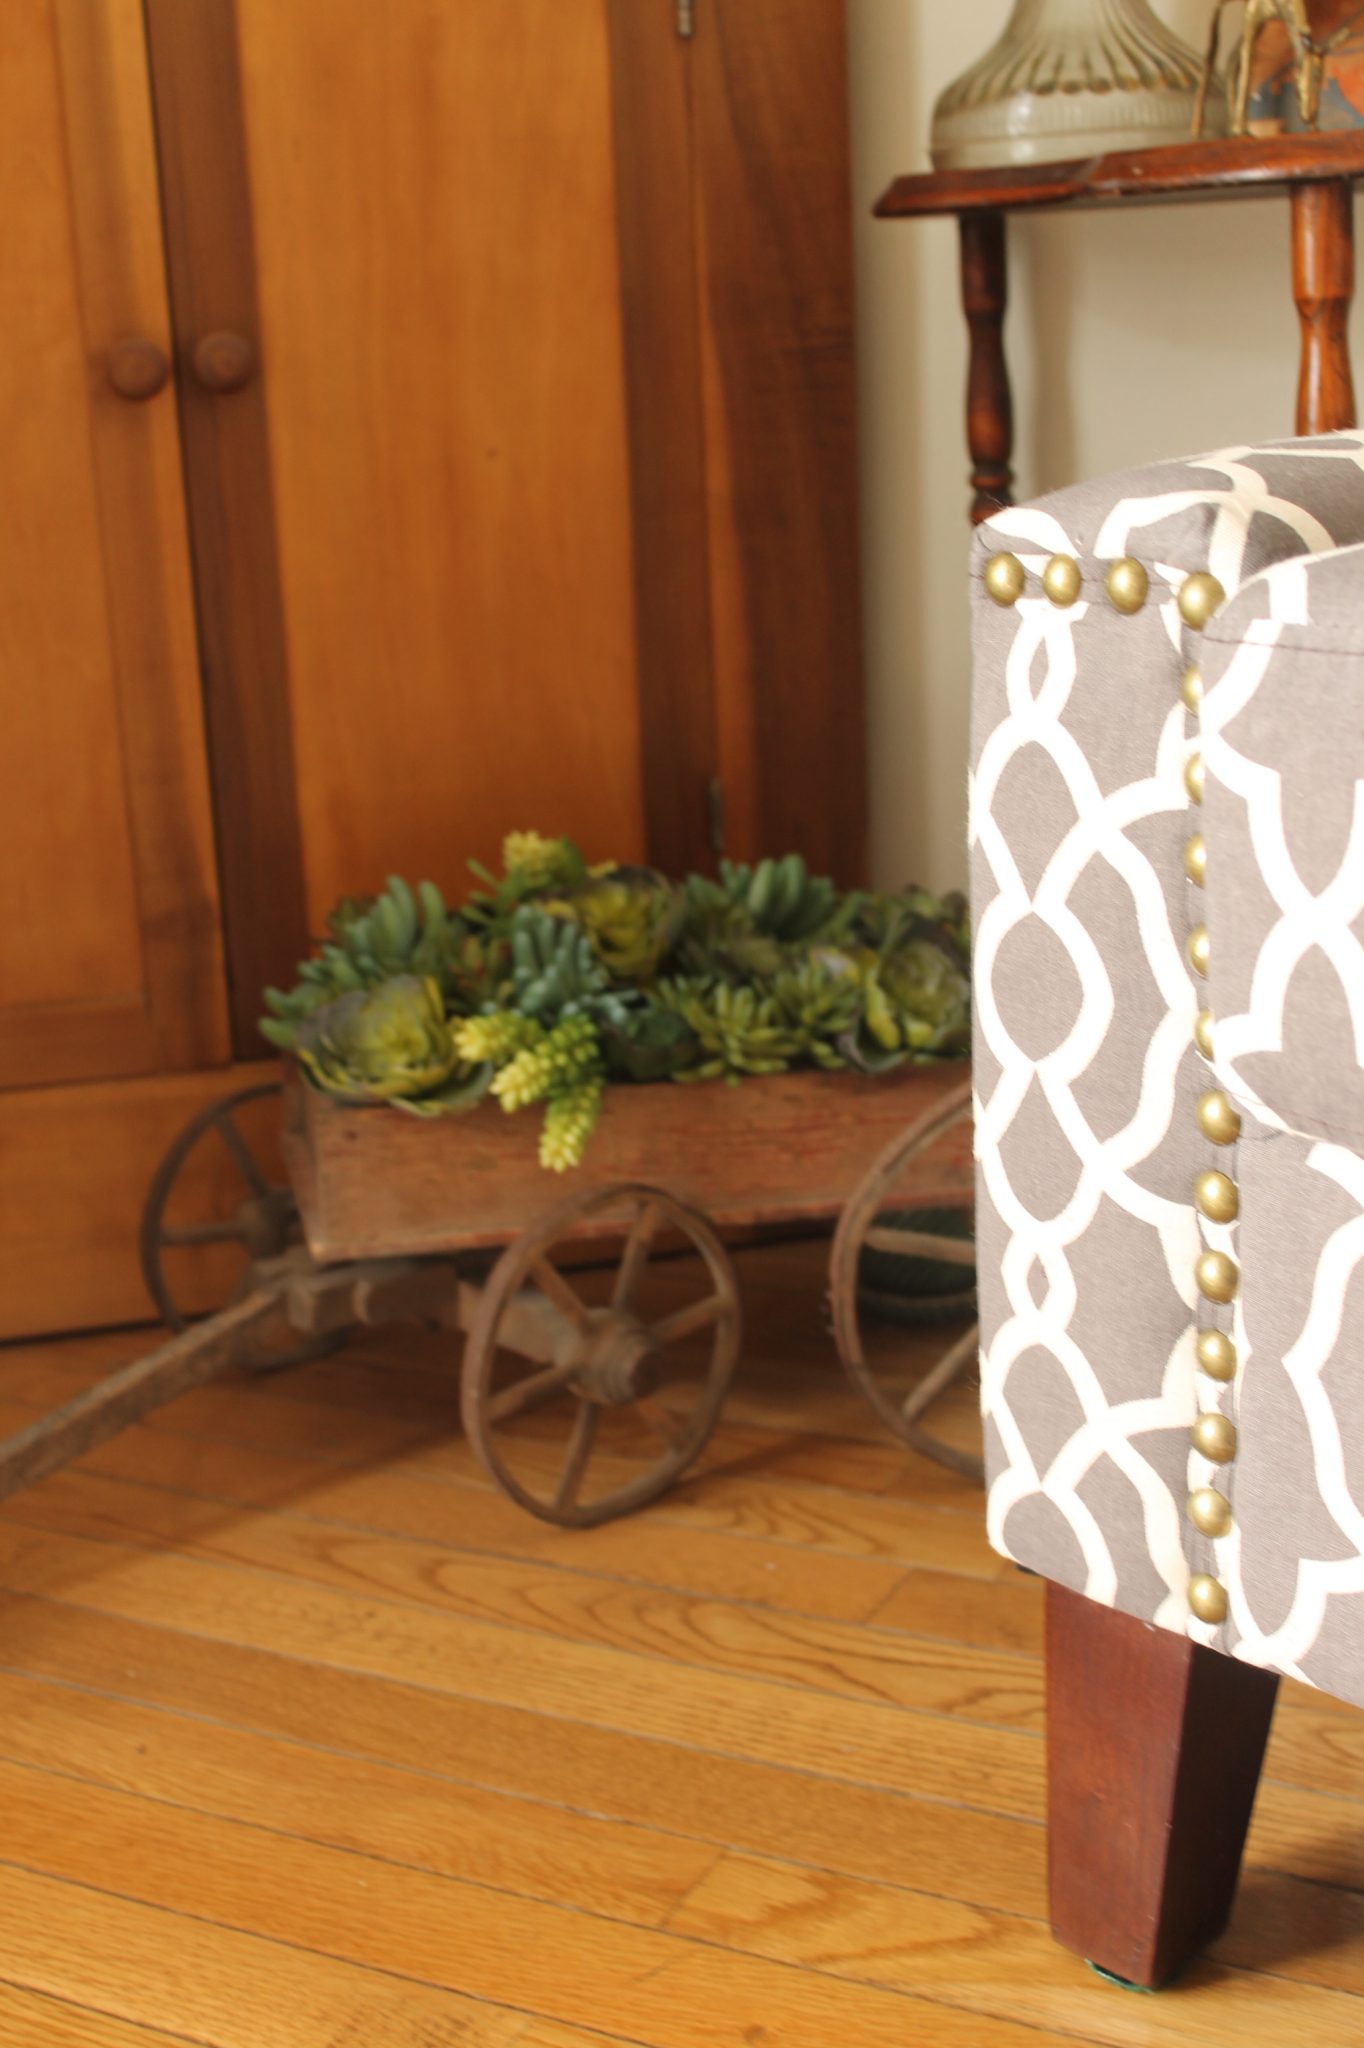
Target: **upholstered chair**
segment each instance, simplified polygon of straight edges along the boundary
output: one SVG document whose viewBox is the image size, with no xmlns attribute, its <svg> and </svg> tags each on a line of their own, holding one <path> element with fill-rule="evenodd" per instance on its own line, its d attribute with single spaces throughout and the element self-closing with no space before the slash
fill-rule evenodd
<svg viewBox="0 0 1364 2048">
<path fill-rule="evenodd" d="M 1364 1703 L 1364 437 L 1349 433 L 1164 463 L 998 513 L 979 531 L 973 565 L 974 711 L 971 824 L 975 934 L 978 1231 L 989 1530 L 997 1549 L 1046 1579 L 1052 1924 L 1060 1939 L 1115 1976 L 1149 1986 L 1169 1978 L 1228 1918 L 1279 1674 Z"/>
</svg>

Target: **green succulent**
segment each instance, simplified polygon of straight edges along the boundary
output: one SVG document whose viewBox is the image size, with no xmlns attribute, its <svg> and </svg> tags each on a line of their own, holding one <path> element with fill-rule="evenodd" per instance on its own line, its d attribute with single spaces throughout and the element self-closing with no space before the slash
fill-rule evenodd
<svg viewBox="0 0 1364 2048">
<path fill-rule="evenodd" d="M 682 918 L 682 905 L 677 891 L 656 871 L 635 867 L 618 867 L 592 879 L 571 897 L 548 901 L 545 906 L 552 914 L 574 921 L 590 938 L 595 956 L 614 984 L 638 987 L 653 980 L 676 938 Z"/>
<path fill-rule="evenodd" d="M 608 972 L 598 959 L 588 934 L 571 921 L 554 917 L 543 906 L 527 904 L 518 908 L 511 921 L 512 1005 L 524 1015 L 552 1024 L 564 1016 L 584 1012 L 628 1032 L 632 1003 L 638 1005 L 636 992 L 621 993 L 613 990 Z"/>
<path fill-rule="evenodd" d="M 788 943 L 812 939 L 828 925 L 838 906 L 838 893 L 832 881 L 825 877 L 811 877 L 800 854 L 792 853 L 779 860 L 765 858 L 752 867 L 721 861 L 722 886 L 729 901 L 747 914 L 756 929 Z"/>
<path fill-rule="evenodd" d="M 300 969 L 298 985 L 289 993 L 268 987 L 263 998 L 268 1014 L 258 1026 L 267 1040 L 284 1050 L 296 1050 L 303 1021 L 345 994 L 371 989 L 398 976 L 434 977 L 448 991 L 467 937 L 461 922 L 448 913 L 440 890 L 428 880 L 420 883 L 415 894 L 402 877 L 391 876 L 379 897 L 343 898 L 327 917 L 330 937 Z"/>
<path fill-rule="evenodd" d="M 847 1058 L 838 1045 L 843 1035 L 856 1026 L 862 1008 L 863 992 L 857 965 L 849 955 L 826 947 L 809 953 L 798 964 L 783 971 L 774 981 L 772 992 L 782 1015 L 799 1038 L 803 1048 L 816 1065 L 831 1070 L 847 1066 Z"/>
<path fill-rule="evenodd" d="M 785 1072 L 802 1051 L 800 1037 L 787 1023 L 775 998 L 746 988 L 683 978 L 658 984 L 657 1001 L 680 1017 L 696 1041 L 696 1057 L 675 1076 L 681 1080 L 703 1080 Z"/>
<path fill-rule="evenodd" d="M 969 977 L 938 943 L 914 938 L 889 955 L 871 959 L 862 969 L 862 1015 L 859 1025 L 845 1033 L 838 1043 L 851 1062 L 869 1071 L 882 1071 L 912 1059 L 949 1056 L 968 1050 L 970 1023 Z"/>
<path fill-rule="evenodd" d="M 565 1018 L 550 1030 L 533 1025 L 534 1034 L 496 1072 L 490 1088 L 509 1112 L 572 1090 L 588 1079 L 602 1076 L 601 1048 L 595 1025 L 589 1017 L 581 1014 Z"/>
<path fill-rule="evenodd" d="M 585 1079 L 564 1093 L 550 1100 L 546 1108 L 538 1149 L 539 1163 L 546 1169 L 560 1173 L 579 1165 L 600 1113 L 604 1084 L 600 1075 Z"/>
<path fill-rule="evenodd" d="M 307 1076 L 321 1090 L 351 1103 L 402 1102 L 437 1094 L 453 1081 L 463 1084 L 473 1079 L 461 1061 L 451 1023 L 447 1020 L 438 984 L 431 978 L 398 976 L 371 990 L 350 991 L 306 1019 L 299 1030 L 296 1051 Z"/>
</svg>

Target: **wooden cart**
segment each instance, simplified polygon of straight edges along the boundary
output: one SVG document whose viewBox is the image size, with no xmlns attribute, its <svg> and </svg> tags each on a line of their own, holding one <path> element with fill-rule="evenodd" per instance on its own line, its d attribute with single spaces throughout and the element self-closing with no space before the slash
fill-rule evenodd
<svg viewBox="0 0 1364 2048">
<path fill-rule="evenodd" d="M 716 1422 L 740 1353 L 742 1307 L 724 1235 L 837 1223 L 830 1271 L 834 1331 L 846 1369 L 890 1428 L 910 1442 L 969 1471 L 978 1461 L 925 1435 L 919 1419 L 931 1401 L 975 1359 L 975 1330 L 954 1338 L 931 1373 L 906 1388 L 884 1369 L 864 1329 L 857 1277 L 866 1252 L 972 1266 L 974 1247 L 932 1225 L 932 1212 L 970 1206 L 970 1084 L 962 1065 L 907 1068 L 884 1078 L 806 1072 L 742 1086 L 630 1086 L 608 1089 L 598 1130 L 566 1189 L 537 1166 L 535 1118 L 508 1118 L 491 1102 L 462 1117 L 430 1121 L 388 1109 L 343 1107 L 290 1077 L 283 1090 L 282 1150 L 288 1184 L 270 1171 L 250 1124 L 280 1091 L 267 1086 L 225 1098 L 194 1118 L 170 1148 L 150 1187 L 142 1224 L 143 1272 L 172 1340 L 0 1445 L 0 1498 L 46 1475 L 170 1399 L 236 1365 L 278 1368 L 320 1354 L 353 1327 L 408 1321 L 464 1333 L 461 1409 L 467 1434 L 496 1483 L 531 1513 L 564 1526 L 586 1527 L 628 1512 L 661 1494 L 697 1457 Z M 192 1321 L 177 1283 L 176 1262 L 231 1244 L 244 1266 L 226 1307 Z M 186 1218 L 176 1200 L 206 1150 L 218 1153 L 214 1213 Z"/>
</svg>

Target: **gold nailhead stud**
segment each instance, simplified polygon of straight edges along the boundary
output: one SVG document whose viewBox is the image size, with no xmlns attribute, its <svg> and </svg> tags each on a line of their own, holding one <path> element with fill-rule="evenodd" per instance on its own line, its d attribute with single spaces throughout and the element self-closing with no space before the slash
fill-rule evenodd
<svg viewBox="0 0 1364 2048">
<path fill-rule="evenodd" d="M 1105 590 L 1110 603 L 1120 614 L 1131 615 L 1139 611 L 1145 603 L 1149 589 L 1149 577 L 1144 567 L 1135 558 L 1127 557 L 1111 563 L 1105 578 Z"/>
<path fill-rule="evenodd" d="M 1194 1029 L 1194 1038 L 1197 1049 L 1205 1059 L 1211 1061 L 1213 1054 L 1212 1032 L 1214 1020 L 1211 1011 L 1203 1010 L 1198 1014 Z"/>
<path fill-rule="evenodd" d="M 1079 563 L 1070 556 L 1059 554 L 1053 556 L 1044 569 L 1042 581 L 1045 594 L 1054 605 L 1064 608 L 1073 606 L 1081 596 L 1082 574 Z"/>
<path fill-rule="evenodd" d="M 1203 695 L 1203 679 L 1201 669 L 1196 663 L 1185 669 L 1181 684 L 1181 697 L 1187 709 L 1196 715 L 1201 706 Z"/>
<path fill-rule="evenodd" d="M 1212 1539 L 1220 1539 L 1229 1533 L 1233 1524 L 1233 1515 L 1230 1501 L 1214 1488 L 1201 1488 L 1190 1494 L 1187 1504 L 1189 1518 L 1202 1535 Z"/>
<path fill-rule="evenodd" d="M 1195 630 L 1202 630 L 1214 614 L 1225 601 L 1226 593 L 1220 581 L 1208 572 L 1197 572 L 1186 579 L 1178 594 L 1178 608 L 1185 623 Z"/>
<path fill-rule="evenodd" d="M 1198 886 L 1204 886 L 1206 880 L 1207 860 L 1206 841 L 1201 833 L 1196 833 L 1186 842 L 1183 855 L 1185 872 L 1190 882 Z"/>
<path fill-rule="evenodd" d="M 1204 799 L 1205 781 L 1205 767 L 1202 755 L 1198 753 L 1192 753 L 1186 761 L 1184 771 L 1184 780 L 1186 791 L 1192 802 L 1201 805 Z"/>
<path fill-rule="evenodd" d="M 1210 1221 L 1220 1224 L 1228 1224 L 1236 1220 L 1239 1212 L 1239 1197 L 1235 1183 L 1222 1171 L 1208 1170 L 1198 1174 L 1195 1181 L 1195 1203 L 1200 1213 Z"/>
<path fill-rule="evenodd" d="M 1201 1293 L 1209 1299 L 1220 1304 L 1230 1303 L 1236 1295 L 1239 1278 L 1238 1268 L 1226 1254 L 1219 1252 L 1204 1252 L 1197 1261 L 1195 1271 L 1196 1282 Z"/>
<path fill-rule="evenodd" d="M 1191 965 L 1199 975 L 1206 977 L 1209 973 L 1211 952 L 1209 934 L 1206 925 L 1200 924 L 1191 931 L 1186 942 L 1186 952 Z"/>
<path fill-rule="evenodd" d="M 1190 1579 L 1188 1591 L 1189 1606 L 1196 1618 L 1207 1624 L 1219 1626 L 1226 1621 L 1228 1612 L 1228 1598 L 1224 1587 L 1215 1578 L 1199 1574 Z"/>
<path fill-rule="evenodd" d="M 1210 1142 L 1221 1145 L 1236 1143 L 1241 1131 L 1241 1118 L 1222 1090 L 1211 1090 L 1200 1096 L 1195 1113 L 1201 1132 Z"/>
<path fill-rule="evenodd" d="M 1198 1362 L 1203 1372 L 1216 1381 L 1226 1383 L 1234 1379 L 1237 1370 L 1238 1358 L 1234 1341 L 1223 1332 L 1210 1328 L 1199 1331 L 1197 1339 Z"/>
<path fill-rule="evenodd" d="M 1191 1436 L 1194 1449 L 1210 1461 L 1219 1464 L 1230 1463 L 1236 1455 L 1237 1435 L 1235 1426 L 1228 1418 L 1216 1411 L 1209 1411 L 1198 1416 L 1191 1430 Z"/>
<path fill-rule="evenodd" d="M 984 572 L 984 582 L 989 595 L 997 605 L 1006 608 L 1013 606 L 1023 594 L 1026 578 L 1023 566 L 1016 556 L 1008 552 L 996 554 L 987 562 Z"/>
</svg>

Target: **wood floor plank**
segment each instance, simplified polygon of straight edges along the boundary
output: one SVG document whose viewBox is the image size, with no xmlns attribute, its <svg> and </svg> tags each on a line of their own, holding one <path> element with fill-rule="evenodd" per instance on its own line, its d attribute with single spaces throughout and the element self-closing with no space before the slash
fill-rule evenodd
<svg viewBox="0 0 1364 2048">
<path fill-rule="evenodd" d="M 1187 2048 L 1226 2048 L 1227 2040 L 1273 2048 L 1288 2035 L 1327 2042 L 1347 2039 L 1360 2014 L 1352 1996 L 1204 1960 L 1159 1998 L 1094 2000 L 1091 1987 L 1039 1921 L 982 1913 L 953 1901 L 935 1900 L 739 1857 L 722 1859 L 672 1919 L 673 1929 L 851 1980 L 890 1987 L 910 1983 L 990 2017 L 1004 2009 L 1030 2024 L 1083 2034 L 1112 2048 L 1146 2048 L 1147 2043 L 1172 2042 Z M 1348 1989 L 1358 1993 L 1361 1978 L 1355 1970 Z"/>
<path fill-rule="evenodd" d="M 0 1599 L 0 1638 L 8 1666 L 79 1690 L 94 1686 L 127 1700 L 304 1743 L 324 1742 L 344 1755 L 432 1774 L 524 1798 L 561 1803 L 646 1826 L 904 1883 L 915 1873 L 929 1889 L 965 1888 L 984 1903 L 1021 1899 L 1038 1911 L 1044 1893 L 1041 1827 L 928 1799 L 916 1801 L 883 1786 L 863 1786 L 536 1713 L 462 1700 L 365 1674 L 323 1669 L 262 1652 L 42 1601 Z M 1025 1756 L 1037 1774 L 1036 1803 L 1040 1806 L 1041 1744 L 1029 1743 Z"/>
<path fill-rule="evenodd" d="M 976 2048 L 972 2016 L 952 2003 L 795 1972 L 757 1955 L 622 1925 L 564 1907 L 543 1907 L 470 1885 L 273 1836 L 265 1847 L 259 1832 L 27 1771 L 27 1790 L 12 1769 L 1 1773 L 6 1811 L 5 1868 L 0 1868 L 0 1912 L 23 1877 L 46 1887 L 55 1875 L 68 1887 L 117 1883 L 116 1918 L 151 1912 L 210 1916 L 215 1943 L 269 1945 L 256 1967 L 290 1980 L 303 1974 L 315 1991 L 339 1971 L 355 1995 L 374 1996 L 385 1975 L 426 1999 L 455 1994 L 472 2040 L 515 2040 L 489 2020 L 488 2009 L 506 2004 L 563 2022 L 629 2032 L 652 2048 L 706 2048 L 766 2025 L 782 2040 L 825 2048 L 833 2031 L 885 2048 L 911 2038 L 929 2048 Z M 1001 2014 L 992 2020 L 998 2042 L 1039 2048 L 1036 2036 Z M 393 1984 L 385 1984 L 366 2042 L 405 2038 L 379 2029 Z"/>
<path fill-rule="evenodd" d="M 616 1573 L 649 1578 L 656 1559 L 672 1556 L 672 1539 L 656 1532 L 676 1528 L 794 1548 L 804 1562 L 813 1553 L 886 1559 L 917 1568 L 1015 1582 L 1019 1575 L 986 1542 L 979 1490 L 962 1485 L 961 1495 L 932 1503 L 896 1500 L 709 1468 L 701 1479 L 689 1481 L 633 1521 L 628 1547 L 613 1527 L 575 1532 L 566 1551 L 563 1534 L 533 1520 L 496 1492 L 481 1470 L 455 1475 L 397 1451 L 371 1469 L 337 1471 L 334 1464 L 209 1437 L 180 1435 L 171 1461 L 162 1438 L 135 1428 L 89 1455 L 79 1469 L 161 1485 L 207 1498 L 260 1505 L 294 1505 L 303 1512 L 401 1533 L 436 1534 L 418 1523 L 425 1516 L 467 1547 L 530 1555 L 580 1556 L 590 1568 L 608 1559 Z M 0 1398 L 0 1429 L 10 1432 L 31 1422 L 36 1404 Z"/>
<path fill-rule="evenodd" d="M 791 1546 L 735 1539 L 655 1524 L 641 1527 L 628 1553 L 614 1540 L 566 1544 L 562 1533 L 534 1520 L 502 1497 L 455 1486 L 406 1486 L 390 1476 L 362 1475 L 311 1495 L 307 1511 L 244 1516 L 231 1505 L 82 1469 L 70 1469 L 14 1500 L 12 1518 L 57 1530 L 176 1548 L 230 1562 L 259 1561 L 279 1570 L 278 1554 L 291 1539 L 296 1562 L 284 1567 L 310 1576 L 330 1546 L 404 1538 L 414 1556 L 456 1555 L 491 1573 L 552 1569 L 615 1579 L 628 1560 L 627 1580 L 842 1622 L 867 1620 L 891 1598 L 906 1576 L 903 1565 L 889 1560 L 804 1554 Z M 488 1527 L 504 1531 L 500 1544 Z"/>
<path fill-rule="evenodd" d="M 666 1832 L 460 1783 L 450 1777 L 369 1761 L 335 1748 L 287 1741 L 4 1672 L 0 1678 L 0 1766 L 47 1770 L 81 1783 L 377 1858 L 546 1902 L 569 1898 L 585 1910 L 657 1928 L 716 1859 L 716 1844 L 689 1837 L 681 1827 Z"/>
<path fill-rule="evenodd" d="M 817 1612 L 759 1610 L 740 1595 L 724 1602 L 700 1599 L 652 1583 L 646 1590 L 568 1567 L 575 1552 L 561 1544 L 558 1568 L 454 1551 L 446 1547 L 268 1512 L 226 1517 L 182 1496 L 110 1483 L 91 1475 L 66 1474 L 7 1503 L 0 1528 L 36 1527 L 80 1541 L 108 1542 L 118 1557 L 128 1553 L 130 1532 L 147 1548 L 172 1547 L 179 1555 L 428 1607 L 446 1614 L 553 1635 L 580 1647 L 591 1643 L 732 1675 L 774 1678 L 850 1698 L 885 1701 L 1010 1725 L 1041 1727 L 1042 1677 L 1035 1661 L 983 1650 L 970 1659 L 970 1687 L 963 1686 L 960 1650 Z M 875 1611 L 903 1575 L 877 1565 L 869 1584 L 859 1583 L 867 1562 L 847 1563 L 847 1602 L 856 1610 Z"/>
<path fill-rule="evenodd" d="M 1098 1983 L 1046 1936 L 1037 1585 L 987 1549 L 976 1487 L 901 1450 L 843 1385 L 819 1319 L 819 1248 L 742 1255 L 751 1355 L 702 1469 L 650 1513 L 579 1538 L 524 1519 L 492 1488 L 453 1425 L 452 1352 L 442 1339 L 380 1333 L 294 1374 L 224 1383 L 209 1402 L 180 1404 L 0 1512 L 0 2048 L 736 2048 L 1048 2048 L 1344 2042 L 1364 2033 L 1364 1722 L 1306 1688 L 1285 1686 L 1234 1922 L 1210 1959 L 1161 2000 L 1133 1999 Z M 0 1352 L 0 1430 L 146 1348 L 140 1332 Z M 943 1426 L 970 1437 L 975 1396 L 965 1387 L 942 1407 Z M 551 1426 L 534 1454 L 557 1456 Z"/>
<path fill-rule="evenodd" d="M 170 2033 L 16 1987 L 0 1979 L 0 2048 L 194 2048 L 185 2035 Z"/>
<path fill-rule="evenodd" d="M 140 1905 L 103 1890 L 52 1880 L 0 1861 L 0 1922 L 5 1928 L 5 1974 L 21 1987 L 73 2005 L 91 2001 L 113 2016 L 193 2039 L 209 2048 L 379 2048 L 511 2048 L 524 2024 L 525 2013 L 490 2008 L 471 1998 L 298 1950 L 280 1942 L 236 1933 L 203 1920 Z"/>
<path fill-rule="evenodd" d="M 670 1663 L 626 1649 L 578 1642 L 291 1579 L 270 1572 L 207 1565 L 176 1556 L 31 1530 L 10 1520 L 0 1523 L 0 1586 L 330 1667 L 382 1676 L 495 1705 L 547 1711 L 591 1725 L 643 1733 L 694 1747 L 1029 1816 L 1041 1811 L 1035 1759 L 1021 1759 L 1017 1745 L 1036 1746 L 1039 1699 L 1036 1670 L 1023 1659 L 988 1660 L 980 1672 L 939 1645 L 915 1641 L 903 1662 L 885 1658 L 881 1682 L 896 1697 L 850 1698 L 767 1677 L 735 1677 L 716 1667 Z M 770 1654 L 795 1669 L 802 1655 L 777 1647 Z M 909 1728 L 903 1708 L 912 1698 L 920 1710 Z M 744 1625 L 753 1619 L 748 1610 L 732 1610 Z"/>
</svg>

